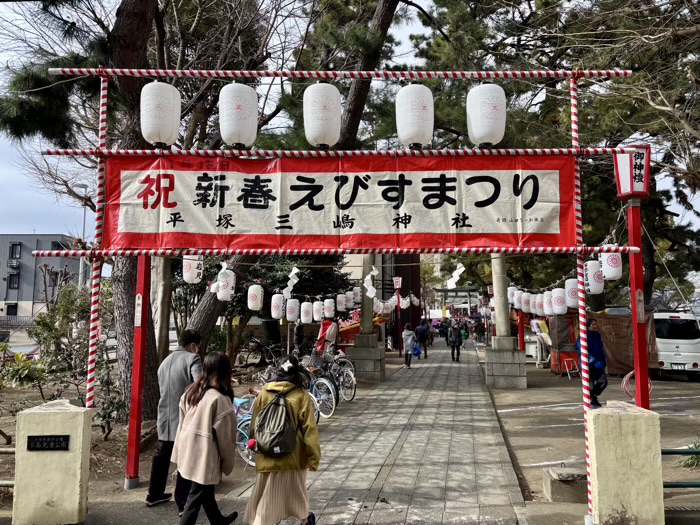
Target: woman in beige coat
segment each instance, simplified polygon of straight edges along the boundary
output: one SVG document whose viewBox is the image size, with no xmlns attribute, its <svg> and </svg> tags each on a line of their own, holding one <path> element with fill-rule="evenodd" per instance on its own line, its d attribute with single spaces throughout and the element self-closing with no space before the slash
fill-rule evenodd
<svg viewBox="0 0 700 525">
<path fill-rule="evenodd" d="M 285 395 L 289 413 L 298 430 L 295 448 L 292 453 L 281 457 L 269 457 L 259 453 L 256 457 L 256 484 L 248 503 L 244 521 L 252 525 L 272 525 L 284 519 L 296 517 L 305 525 L 315 525 L 315 516 L 310 510 L 310 504 L 306 486 L 306 470 L 317 471 L 320 462 L 321 452 L 312 399 L 302 385 L 298 360 L 292 355 L 277 371 L 272 382 L 266 384 L 256 401 L 253 416 L 250 427 L 254 429 L 256 416 L 279 394 Z"/>
<path fill-rule="evenodd" d="M 224 516 L 220 511 L 215 499 L 215 485 L 221 481 L 222 473 L 228 475 L 233 470 L 235 450 L 236 418 L 232 403 L 233 395 L 231 384 L 232 369 L 228 357 L 224 354 L 216 352 L 206 356 L 203 365 L 203 373 L 185 392 L 180 401 L 179 409 L 180 417 L 171 460 L 177 464 L 177 469 L 182 477 L 192 482 L 186 504 L 181 516 L 180 525 L 194 525 L 202 506 L 211 525 L 228 525 L 234 522 L 237 517 L 237 512 Z"/>
</svg>

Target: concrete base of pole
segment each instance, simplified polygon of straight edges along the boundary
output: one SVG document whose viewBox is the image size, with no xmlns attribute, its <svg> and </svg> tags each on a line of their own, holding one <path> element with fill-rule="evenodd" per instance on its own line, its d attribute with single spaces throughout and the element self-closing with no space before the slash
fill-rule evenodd
<svg viewBox="0 0 700 525">
<path fill-rule="evenodd" d="M 355 367 L 355 373 L 358 380 L 374 382 L 378 382 L 382 381 L 386 378 L 385 359 L 385 351 L 383 347 L 378 346 L 378 338 L 376 334 L 359 334 L 355 338 L 353 347 L 349 348 L 347 352 L 349 357 L 353 360 Z"/>
<path fill-rule="evenodd" d="M 492 341 L 492 348 L 486 350 L 486 385 L 493 388 L 514 389 L 527 389 L 527 381 L 525 363 L 525 353 L 516 350 L 517 339 L 513 337 L 494 337 Z"/>
<path fill-rule="evenodd" d="M 136 477 L 134 478 L 125 478 L 124 483 L 124 490 L 132 490 L 138 488 L 140 483 L 139 478 L 140 477 Z"/>
</svg>

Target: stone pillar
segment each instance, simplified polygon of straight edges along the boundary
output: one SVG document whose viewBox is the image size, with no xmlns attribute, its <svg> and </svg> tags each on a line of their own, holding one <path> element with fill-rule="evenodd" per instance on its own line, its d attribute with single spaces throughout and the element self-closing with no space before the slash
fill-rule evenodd
<svg viewBox="0 0 700 525">
<path fill-rule="evenodd" d="M 506 264 L 502 254 L 492 254 L 491 257 L 495 307 L 496 315 L 496 335 L 493 339 L 491 348 L 486 348 L 486 383 L 488 387 L 497 388 L 522 389 L 527 388 L 527 383 L 525 363 L 525 353 L 516 350 L 516 338 L 510 336 L 510 321 L 507 291 Z"/>
<path fill-rule="evenodd" d="M 17 419 L 17 438 L 15 458 L 16 467 L 12 525 L 55 525 L 83 523 L 87 517 L 88 480 L 91 437 L 91 410 L 72 405 L 66 400 L 58 400 L 20 412 Z"/>
<path fill-rule="evenodd" d="M 633 523 L 637 525 L 655 525 L 664 523 L 664 511 L 660 435 L 660 419 L 657 413 L 618 401 L 609 401 L 605 407 L 588 412 L 590 458 L 591 466 L 591 483 L 593 503 L 593 522 L 597 524 L 614 523 Z"/>
<path fill-rule="evenodd" d="M 355 366 L 355 371 L 357 379 L 366 381 L 379 382 L 384 380 L 386 376 L 385 365 L 385 348 L 378 346 L 378 338 L 376 334 L 359 334 L 355 337 L 354 346 L 348 349 L 348 355 L 353 359 Z"/>
</svg>

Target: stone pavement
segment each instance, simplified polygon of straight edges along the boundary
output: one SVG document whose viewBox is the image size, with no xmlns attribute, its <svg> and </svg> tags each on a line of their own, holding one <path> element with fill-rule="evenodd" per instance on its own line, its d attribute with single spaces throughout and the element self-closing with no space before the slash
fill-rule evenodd
<svg viewBox="0 0 700 525">
<path fill-rule="evenodd" d="M 384 382 L 373 387 L 361 384 L 354 402 L 341 404 L 332 419 L 321 422 L 322 463 L 318 471 L 309 474 L 308 480 L 312 506 L 320 525 L 349 524 L 396 525 L 468 525 L 515 525 L 524 523 L 525 506 L 474 348 L 462 352 L 461 363 L 452 362 L 444 340 L 439 339 L 429 351 L 429 359 L 413 360 L 411 369 L 399 369 Z M 236 510 L 243 511 L 252 487 L 242 487 L 222 498 L 226 511 Z"/>
</svg>

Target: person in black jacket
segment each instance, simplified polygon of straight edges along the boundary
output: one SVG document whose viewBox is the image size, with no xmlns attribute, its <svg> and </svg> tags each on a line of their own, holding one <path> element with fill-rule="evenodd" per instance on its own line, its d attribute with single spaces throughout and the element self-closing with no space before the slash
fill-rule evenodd
<svg viewBox="0 0 700 525">
<path fill-rule="evenodd" d="M 461 330 L 457 322 L 454 322 L 450 328 L 448 334 L 448 343 L 451 348 L 452 361 L 459 362 L 460 352 L 461 347 L 462 343 L 462 339 Z"/>
</svg>

